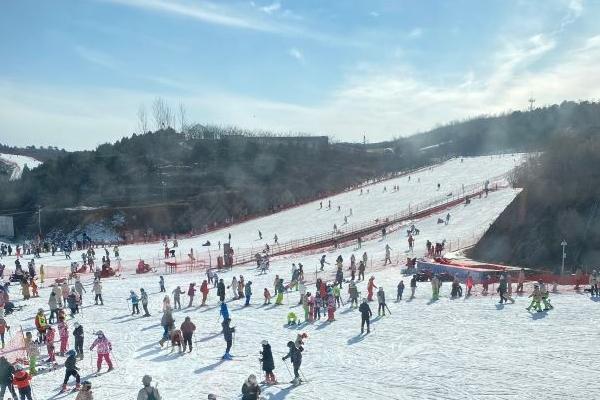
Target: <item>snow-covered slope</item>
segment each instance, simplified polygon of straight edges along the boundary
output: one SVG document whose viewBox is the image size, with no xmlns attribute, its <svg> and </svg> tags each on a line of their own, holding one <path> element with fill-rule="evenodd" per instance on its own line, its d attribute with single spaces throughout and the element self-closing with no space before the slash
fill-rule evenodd
<svg viewBox="0 0 600 400">
<path fill-rule="evenodd" d="M 404 229 L 399 227 L 386 237 L 364 242 L 361 250 L 350 247 L 324 250 L 331 264 L 340 253 L 346 269 L 352 252 L 359 258 L 365 251 L 369 258 L 367 277 L 375 275 L 375 284 L 384 287 L 391 315 L 376 317 L 376 304 L 370 303 L 375 314 L 370 336 L 360 336 L 360 314 L 346 305 L 336 311 L 336 322 L 319 321 L 290 328 L 285 326 L 287 314 L 292 310 L 304 321 L 297 292 L 287 293 L 283 306 L 262 305 L 264 287 L 273 292 L 273 281 L 276 274 L 289 282 L 292 263 L 303 263 L 309 292 L 314 292 L 315 277 L 333 279 L 334 266 L 316 274 L 315 268 L 320 254 L 296 254 L 272 260 L 271 271 L 259 276 L 251 264 L 220 275 L 228 285 L 235 274 L 253 282 L 251 307 L 244 307 L 241 300 L 231 301 L 231 290 L 227 291 L 228 305 L 236 331 L 232 354 L 237 357 L 232 361 L 220 361 L 225 345 L 219 327 L 216 291 L 211 289 L 208 307 L 198 307 L 198 297 L 193 307 L 174 312 L 177 326 L 189 315 L 197 327 L 193 353 L 181 356 L 157 345 L 162 333 L 160 323 L 163 294 L 159 293 L 158 274 L 124 275 L 123 279 L 104 280 L 105 306 L 93 306 L 90 276 L 83 277 L 87 290 L 82 313 L 74 318 L 86 328 L 86 350 L 92 339 L 92 332 L 102 329 L 113 343 L 116 371 L 93 378 L 95 363 L 87 349 L 85 360 L 79 363 L 82 375 L 93 382 L 96 398 L 135 398 L 143 373 L 152 375 L 164 399 L 204 399 L 210 391 L 222 399 L 239 399 L 242 382 L 251 372 L 262 378 L 258 359 L 261 339 L 269 340 L 273 348 L 277 377 L 283 384 L 265 389 L 263 396 L 267 399 L 536 399 L 543 393 L 545 399 L 576 398 L 590 393 L 597 381 L 594 366 L 597 325 L 600 309 L 586 297 L 563 289 L 564 293 L 551 296 L 556 309 L 547 313 L 531 314 L 523 310 L 529 299 L 517 297 L 515 305 L 498 306 L 497 297 L 476 295 L 466 299 L 449 300 L 449 284 L 443 284 L 441 300 L 432 303 L 430 284 L 420 283 L 414 300 L 407 300 L 407 287 L 403 301 L 395 302 L 396 285 L 401 278 L 407 286 L 409 280 L 400 274 L 400 267 L 408 253 Z M 466 240 L 486 228 L 512 200 L 519 191 L 503 189 L 466 205 L 460 205 L 449 210 L 452 216 L 450 225 L 436 224 L 438 214 L 414 222 L 421 231 L 416 244 L 416 254 L 423 252 L 425 240 Z M 252 244 L 263 221 L 292 238 L 316 231 L 306 220 L 330 225 L 337 211 L 320 211 L 313 204 L 288 212 L 231 228 L 233 240 Z M 388 213 L 395 202 L 405 204 L 407 199 L 371 186 L 370 193 L 377 202 L 351 192 L 332 199 L 333 205 L 344 204 L 363 218 L 374 218 Z M 308 382 L 298 387 L 287 385 L 291 377 L 281 357 L 286 353 L 286 343 L 302 331 L 308 333 L 303 358 L 302 371 Z M 33 387 L 37 399 L 53 399 L 63 379 L 63 371 L 59 370 L 34 377 Z M 32 329 L 35 309 L 47 306 L 48 288 L 41 290 L 41 299 L 30 300 L 22 311 L 8 317 L 9 325 Z M 131 317 L 126 299 L 130 290 L 146 289 L 150 295 L 150 318 Z M 185 290 L 190 282 L 200 283 L 205 277 L 201 272 L 165 275 L 168 295 L 178 286 Z M 150 257 L 159 251 L 160 244 L 121 247 L 123 258 Z M 449 163 L 421 177 L 421 184 L 435 188 L 436 183 L 451 179 L 445 168 L 462 169 Z M 502 158 L 484 165 L 470 165 L 479 180 L 506 170 L 510 165 L 490 171 Z M 66 265 L 61 256 L 45 256 L 36 263 Z M 393 248 L 392 266 L 382 266 L 386 243 Z M 198 245 L 205 237 L 181 240 L 180 247 L 187 248 Z M 416 183 L 405 195 L 415 199 L 422 190 Z M 227 230 L 210 235 L 211 240 L 226 240 Z M 366 283 L 359 283 L 358 290 L 366 295 Z M 4 259 L 11 268 L 15 257 Z M 12 289 L 12 297 L 19 297 L 17 289 Z M 405 177 L 399 184 L 409 186 Z M 188 297 L 184 295 L 182 301 L 185 308 Z"/>
<path fill-rule="evenodd" d="M 0 153 L 0 160 L 1 160 L 14 166 L 14 168 L 11 175 L 10 180 L 15 180 L 20 179 L 23 169 L 26 164 L 29 169 L 33 169 L 42 164 L 43 163 L 31 157 L 19 155 L 10 154 L 6 154 Z"/>
</svg>

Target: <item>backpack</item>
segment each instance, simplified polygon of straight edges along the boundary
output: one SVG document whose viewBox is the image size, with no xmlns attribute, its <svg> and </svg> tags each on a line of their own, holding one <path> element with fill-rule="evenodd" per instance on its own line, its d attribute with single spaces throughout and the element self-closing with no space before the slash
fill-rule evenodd
<svg viewBox="0 0 600 400">
<path fill-rule="evenodd" d="M 151 392 L 149 393 L 147 393 L 147 400 L 158 400 L 156 396 L 155 395 L 155 388 L 152 388 Z"/>
</svg>

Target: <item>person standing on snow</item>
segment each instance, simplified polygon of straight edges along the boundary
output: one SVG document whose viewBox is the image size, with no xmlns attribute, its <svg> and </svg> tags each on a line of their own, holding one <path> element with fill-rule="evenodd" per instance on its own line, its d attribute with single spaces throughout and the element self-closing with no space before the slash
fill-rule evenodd
<svg viewBox="0 0 600 400">
<path fill-rule="evenodd" d="M 523 293 L 523 289 L 525 278 L 525 272 L 524 268 L 521 268 L 521 269 L 519 272 L 517 280 L 517 285 L 516 292 L 519 293 Z"/>
<path fill-rule="evenodd" d="M 182 291 L 180 286 L 177 286 L 173 291 L 172 293 L 173 297 L 173 309 L 176 309 L 181 310 L 181 295 L 185 293 Z"/>
<path fill-rule="evenodd" d="M 75 329 L 72 333 L 74 337 L 75 346 L 75 350 L 77 354 L 78 359 L 83 360 L 84 355 L 83 355 L 84 333 L 83 327 L 77 322 L 75 322 L 74 325 Z"/>
<path fill-rule="evenodd" d="M 222 330 L 225 342 L 226 342 L 226 349 L 225 353 L 222 358 L 224 360 L 231 360 L 232 358 L 230 352 L 233 342 L 233 333 L 235 332 L 235 328 L 230 326 L 231 319 L 227 318 L 222 323 Z"/>
<path fill-rule="evenodd" d="M 396 302 L 398 302 L 402 300 L 402 297 L 405 285 L 404 284 L 403 280 L 401 280 L 397 286 L 397 297 Z"/>
<path fill-rule="evenodd" d="M 32 400 L 32 392 L 30 384 L 31 376 L 24 370 L 22 365 L 16 364 L 14 368 L 15 372 L 12 381 L 13 385 L 17 387 L 21 400 Z"/>
<path fill-rule="evenodd" d="M 471 296 L 471 291 L 474 285 L 474 281 L 470 273 L 468 273 L 466 280 L 467 293 L 466 296 Z"/>
<path fill-rule="evenodd" d="M 143 317 L 149 317 L 150 315 L 149 311 L 148 310 L 148 296 L 144 289 L 142 288 L 140 288 L 141 300 L 142 306 L 145 313 L 144 313 Z"/>
<path fill-rule="evenodd" d="M 143 387 L 138 393 L 137 400 L 161 400 L 161 397 L 156 387 L 151 386 L 152 377 L 148 375 L 144 375 L 142 379 Z"/>
<path fill-rule="evenodd" d="M 111 342 L 107 339 L 102 331 L 99 331 L 96 333 L 97 337 L 92 344 L 89 349 L 90 351 L 97 347 L 97 364 L 96 362 L 97 369 L 96 373 L 98 374 L 100 372 L 103 360 L 105 360 L 108 366 L 107 372 L 114 370 L 110 357 L 110 353 L 112 350 L 112 346 Z"/>
<path fill-rule="evenodd" d="M 159 276 L 159 284 L 160 292 L 164 292 L 166 293 L 165 283 L 164 278 L 163 276 Z"/>
<path fill-rule="evenodd" d="M 47 362 L 51 362 L 54 363 L 56 362 L 55 355 L 55 348 L 54 344 L 55 336 L 55 332 L 51 325 L 48 325 L 46 328 L 45 340 L 46 342 L 48 358 Z"/>
<path fill-rule="evenodd" d="M 259 352 L 261 356 L 260 361 L 262 365 L 262 369 L 265 373 L 265 383 L 268 385 L 277 384 L 276 378 L 273 372 L 275 367 L 271 347 L 267 340 L 263 340 L 261 343 L 262 347 L 262 351 Z"/>
<path fill-rule="evenodd" d="M 365 272 L 366 266 L 365 262 L 361 260 L 359 263 L 358 272 L 358 281 L 363 281 L 365 278 Z"/>
<path fill-rule="evenodd" d="M 597 270 L 593 270 L 592 273 L 589 278 L 590 290 L 591 295 L 592 297 L 600 295 L 598 284 L 599 284 L 599 279 Z"/>
<path fill-rule="evenodd" d="M 258 400 L 261 392 L 259 385 L 258 385 L 256 376 L 253 374 L 251 374 L 244 383 L 241 390 L 242 394 L 241 400 Z"/>
<path fill-rule="evenodd" d="M 12 396 L 12 398 L 16 400 L 18 397 L 15 391 L 13 383 L 13 375 L 15 372 L 15 368 L 7 360 L 4 356 L 0 356 L 0 399 L 4 399 L 4 395 L 7 388 Z"/>
<path fill-rule="evenodd" d="M 386 243 L 385 250 L 385 255 L 384 266 L 388 264 L 388 261 L 391 265 L 391 248 L 388 243 L 387 245 Z"/>
<path fill-rule="evenodd" d="M 287 346 L 289 349 L 288 354 L 283 357 L 282 362 L 289 358 L 292 363 L 294 372 L 294 379 L 290 383 L 297 385 L 301 382 L 299 371 L 301 366 L 302 360 L 302 354 L 303 350 L 304 350 L 302 346 L 296 347 L 293 341 L 288 341 Z"/>
<path fill-rule="evenodd" d="M 95 295 L 95 305 L 98 305 L 98 301 L 100 301 L 101 305 L 103 305 L 102 292 L 102 286 L 99 280 L 95 280 L 93 284 L 92 293 L 96 294 Z"/>
<path fill-rule="evenodd" d="M 86 291 L 83 285 L 80 280 L 79 276 L 76 277 L 75 285 L 75 289 L 78 294 L 80 299 L 82 300 L 83 298 L 83 293 L 86 293 Z"/>
<path fill-rule="evenodd" d="M 138 297 L 133 290 L 130 291 L 130 295 L 127 299 L 128 301 L 130 300 L 132 304 L 132 314 L 130 315 L 138 314 L 140 313 L 139 308 L 139 299 Z"/>
<path fill-rule="evenodd" d="M 183 337 L 183 352 L 185 352 L 188 347 L 191 354 L 192 349 L 192 339 L 194 332 L 196 328 L 192 322 L 190 317 L 186 317 L 183 323 L 181 324 L 180 329 L 182 333 Z"/>
<path fill-rule="evenodd" d="M 224 317 L 222 318 L 225 319 L 229 319 L 229 313 L 227 305 L 225 302 L 222 302 L 220 306 L 220 316 Z"/>
<path fill-rule="evenodd" d="M 534 290 L 529 297 L 529 298 L 533 298 L 530 304 L 525 310 L 530 311 L 532 307 L 538 312 L 542 312 L 541 305 L 542 296 L 540 290 L 539 286 L 538 284 L 534 284 Z"/>
<path fill-rule="evenodd" d="M 367 289 L 368 293 L 367 299 L 369 302 L 373 301 L 373 292 L 376 287 L 377 289 L 377 287 L 374 283 L 375 278 L 376 277 L 372 276 L 371 277 L 369 280 Z"/>
<path fill-rule="evenodd" d="M 553 307 L 550 303 L 548 290 L 546 285 L 540 279 L 539 283 L 541 296 L 541 299 L 544 305 L 544 311 L 547 311 L 553 309 Z"/>
<path fill-rule="evenodd" d="M 208 283 L 207 280 L 203 280 L 202 285 L 201 283 L 200 291 L 202 294 L 202 301 L 200 306 L 204 306 L 206 305 L 206 301 L 209 291 Z"/>
<path fill-rule="evenodd" d="M 250 305 L 250 301 L 252 293 L 252 288 L 251 290 L 252 282 L 253 281 L 248 281 L 246 285 L 244 290 L 245 292 L 245 305 L 246 307 Z"/>
<path fill-rule="evenodd" d="M 366 323 L 367 330 L 367 334 L 370 333 L 370 319 L 372 315 L 372 312 L 368 303 L 367 299 L 363 299 L 363 301 L 359 308 L 359 310 L 361 314 L 361 334 L 365 333 L 364 332 L 364 327 Z"/>
<path fill-rule="evenodd" d="M 230 286 L 227 288 L 231 288 L 231 290 L 233 293 L 233 299 L 236 300 L 238 299 L 238 291 L 237 293 L 238 288 L 238 284 L 237 277 L 234 275 L 231 282 Z"/>
<path fill-rule="evenodd" d="M 217 294 L 221 302 L 224 302 L 225 300 L 225 285 L 222 278 L 218 281 L 217 290 Z"/>
<path fill-rule="evenodd" d="M 437 300 L 439 299 L 439 295 L 440 283 L 439 279 L 437 275 L 435 275 L 431 278 L 432 294 L 432 300 Z"/>
<path fill-rule="evenodd" d="M 358 307 L 358 291 L 356 285 L 352 280 L 349 284 L 348 291 L 350 302 L 350 306 L 356 308 Z"/>
<path fill-rule="evenodd" d="M 57 326 L 58 331 L 60 340 L 60 351 L 58 355 L 63 356 L 67 350 L 68 345 L 69 333 L 69 329 L 67 324 L 63 317 L 59 317 L 59 322 Z"/>
<path fill-rule="evenodd" d="M 66 353 L 67 357 L 64 364 L 65 368 L 65 375 L 62 386 L 61 392 L 65 392 L 67 389 L 67 385 L 68 381 L 71 376 L 75 377 L 76 381 L 76 385 L 74 390 L 80 390 L 80 376 L 78 372 L 78 368 L 76 365 L 77 358 L 76 357 L 76 353 L 74 350 L 70 350 Z"/>
<path fill-rule="evenodd" d="M 195 288 L 195 283 L 190 283 L 188 289 L 187 293 L 189 297 L 189 302 L 187 308 L 192 307 L 193 301 L 195 294 L 196 289 Z"/>
<path fill-rule="evenodd" d="M 384 287 L 379 287 L 379 289 L 377 293 L 378 305 L 378 316 L 381 315 L 385 316 L 386 305 L 385 298 L 385 294 L 383 288 Z"/>
</svg>

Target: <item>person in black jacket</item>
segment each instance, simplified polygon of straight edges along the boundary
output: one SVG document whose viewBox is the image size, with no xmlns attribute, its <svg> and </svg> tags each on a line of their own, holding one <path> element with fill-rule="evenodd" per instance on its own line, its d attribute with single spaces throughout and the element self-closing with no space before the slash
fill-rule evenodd
<svg viewBox="0 0 600 400">
<path fill-rule="evenodd" d="M 4 395 L 7 388 L 8 388 L 11 394 L 13 399 L 17 399 L 18 397 L 16 393 L 12 382 L 13 380 L 14 368 L 7 360 L 3 355 L 0 359 L 0 399 L 4 399 Z"/>
<path fill-rule="evenodd" d="M 223 279 L 220 279 L 218 284 L 217 287 L 217 294 L 221 302 L 224 302 L 225 298 L 225 285 L 223 281 Z"/>
<path fill-rule="evenodd" d="M 222 358 L 224 360 L 231 360 L 232 356 L 230 355 L 230 351 L 233 343 L 232 336 L 233 332 L 235 332 L 235 328 L 234 327 L 230 327 L 231 319 L 227 318 L 222 322 L 222 330 L 227 347 L 226 346 L 226 351 Z"/>
<path fill-rule="evenodd" d="M 262 350 L 260 353 L 262 357 L 260 360 L 262 364 L 262 369 L 265 373 L 265 382 L 268 384 L 276 384 L 277 382 L 273 371 L 275 367 L 274 365 L 274 361 L 270 345 L 267 340 L 263 340 L 261 344 L 262 344 Z"/>
<path fill-rule="evenodd" d="M 76 365 L 76 353 L 74 350 L 70 350 L 65 354 L 67 354 L 67 358 L 64 365 L 65 367 L 65 376 L 62 387 L 62 392 L 67 391 L 67 383 L 70 377 L 74 376 L 76 380 L 76 385 L 75 390 L 80 390 L 80 376 L 78 372 L 78 368 Z"/>
<path fill-rule="evenodd" d="M 257 382 L 257 377 L 253 374 L 251 374 L 244 383 L 242 387 L 242 400 L 258 400 L 261 392 Z"/>
<path fill-rule="evenodd" d="M 361 314 L 361 334 L 365 333 L 364 332 L 364 327 L 366 323 L 367 329 L 367 333 L 370 333 L 370 319 L 372 315 L 372 312 L 366 298 L 365 298 L 359 308 L 359 310 Z"/>
<path fill-rule="evenodd" d="M 74 339 L 75 345 L 75 350 L 77 354 L 77 358 L 82 361 L 84 356 L 83 353 L 84 335 L 84 331 L 83 328 L 79 323 L 75 322 L 74 325 L 75 328 L 73 332 Z"/>
<path fill-rule="evenodd" d="M 294 341 L 289 341 L 287 344 L 289 351 L 287 355 L 282 358 L 283 362 L 289 357 L 293 365 L 294 373 L 294 379 L 290 383 L 296 385 L 300 383 L 301 379 L 300 380 L 299 370 L 301 366 L 302 360 L 302 354 L 303 348 L 302 346 L 296 347 Z"/>
</svg>

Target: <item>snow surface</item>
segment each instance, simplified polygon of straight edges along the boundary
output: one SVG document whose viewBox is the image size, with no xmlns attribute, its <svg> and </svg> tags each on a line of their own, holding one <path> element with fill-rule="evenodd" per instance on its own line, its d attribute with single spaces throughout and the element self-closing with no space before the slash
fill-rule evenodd
<svg viewBox="0 0 600 400">
<path fill-rule="evenodd" d="M 216 290 L 211 290 L 208 307 L 198 308 L 198 296 L 193 306 L 174 313 L 177 326 L 189 315 L 197 328 L 193 353 L 180 356 L 159 347 L 162 293 L 158 293 L 158 273 L 103 280 L 105 307 L 93 306 L 91 293 L 84 294 L 84 309 L 76 318 L 86 329 L 86 349 L 93 339 L 91 332 L 102 329 L 113 343 L 117 371 L 92 378 L 96 399 L 135 398 L 143 374 L 152 375 L 164 399 L 204 399 L 210 391 L 222 399 L 239 399 L 241 385 L 251 372 L 263 380 L 258 360 L 261 340 L 266 339 L 272 344 L 276 367 L 275 373 L 282 385 L 265 389 L 263 396 L 268 399 L 535 399 L 558 399 L 584 397 L 598 383 L 593 367 L 596 358 L 598 306 L 587 297 L 562 288 L 563 293 L 551 296 L 556 309 L 547 313 L 531 314 L 524 310 L 529 299 L 517 297 L 515 305 L 498 306 L 496 296 L 475 295 L 468 299 L 449 300 L 449 284 L 444 284 L 440 301 L 431 302 L 430 283 L 420 283 L 414 301 L 406 300 L 395 302 L 395 288 L 401 278 L 408 287 L 409 279 L 399 273 L 408 249 L 403 225 L 385 238 L 365 241 L 361 250 L 350 247 L 324 250 L 331 264 L 340 253 L 344 258 L 346 269 L 352 252 L 359 258 L 364 250 L 369 256 L 367 276 L 374 275 L 376 284 L 384 287 L 391 315 L 374 319 L 370 336 L 360 336 L 360 315 L 346 306 L 336 312 L 336 321 L 330 324 L 323 320 L 290 328 L 285 326 L 287 312 L 294 311 L 304 320 L 297 292 L 288 293 L 283 306 L 262 306 L 264 287 L 272 292 L 275 273 L 289 282 L 292 263 L 303 262 L 309 292 L 314 292 L 315 268 L 321 253 L 292 255 L 273 259 L 269 274 L 258 275 L 252 265 L 241 266 L 220 275 L 228 285 L 234 274 L 253 281 L 252 307 L 244 307 L 241 300 L 228 302 L 236 334 L 232 354 L 240 357 L 232 361 L 220 361 L 225 345 L 220 331 Z M 421 254 L 426 240 L 468 240 L 490 224 L 515 197 L 518 190 L 502 189 L 466 206 L 461 204 L 449 210 L 453 218 L 448 226 L 436 224 L 437 214 L 414 222 L 422 230 L 416 241 L 416 256 Z M 225 240 L 229 230 L 235 240 L 251 244 L 257 237 L 257 227 L 270 226 L 295 238 L 318 231 L 308 220 L 330 225 L 337 211 L 318 211 L 315 203 L 211 234 L 211 240 Z M 381 184 L 370 187 L 371 198 L 347 192 L 331 202 L 352 207 L 357 218 L 373 218 L 392 212 L 391 204 L 419 200 L 416 193 L 426 192 L 417 185 L 403 195 L 381 194 Z M 295 388 L 287 384 L 291 378 L 281 358 L 285 353 L 287 341 L 294 340 L 299 331 L 307 333 L 302 370 L 309 382 Z M 508 171 L 513 162 L 507 155 L 504 168 L 497 167 L 504 158 L 471 160 L 465 159 L 476 181 Z M 48 288 L 41 290 L 41 298 L 28 301 L 24 310 L 8 317 L 8 324 L 32 330 L 35 311 L 39 307 L 47 308 Z M 62 382 L 64 372 L 60 370 L 34 377 L 33 388 L 37 399 L 52 399 Z M 142 286 L 150 293 L 150 318 L 131 317 L 126 299 L 130 290 L 138 291 Z M 437 182 L 445 182 L 462 167 L 449 162 L 422 175 L 421 185 L 428 186 L 426 195 L 431 195 Z M 202 283 L 203 273 L 165 275 L 168 294 L 179 285 L 185 290 L 190 282 Z M 152 257 L 160 244 L 120 247 L 123 258 Z M 95 369 L 89 351 L 79 365 L 86 380 Z M 382 266 L 386 242 L 394 249 L 393 266 Z M 65 265 L 63 258 L 45 256 L 36 264 Z M 181 248 L 195 246 L 206 238 L 180 239 Z M 318 277 L 333 280 L 335 267 L 328 266 Z M 84 276 L 86 288 L 91 290 L 91 278 Z M 358 289 L 366 295 L 366 283 L 359 283 Z M 14 256 L 4 260 L 12 268 Z M 18 298 L 18 290 L 13 287 L 12 296 Z M 188 297 L 184 295 L 181 301 L 185 308 Z M 377 304 L 370 303 L 375 315 Z M 409 185 L 404 177 L 400 186 Z M 387 182 L 388 190 L 395 183 Z"/>
<path fill-rule="evenodd" d="M 36 168 L 43 163 L 31 157 L 20 155 L 8 154 L 0 153 L 0 160 L 4 161 L 14 166 L 14 168 L 9 179 L 14 180 L 20 179 L 23 170 L 26 164 L 29 169 Z"/>
</svg>

